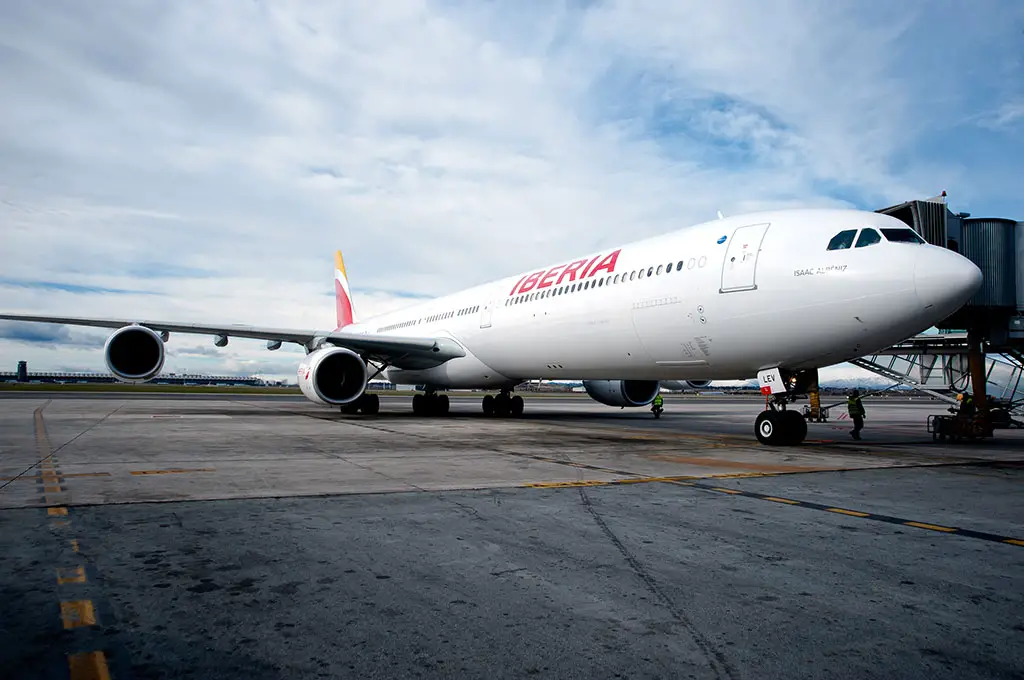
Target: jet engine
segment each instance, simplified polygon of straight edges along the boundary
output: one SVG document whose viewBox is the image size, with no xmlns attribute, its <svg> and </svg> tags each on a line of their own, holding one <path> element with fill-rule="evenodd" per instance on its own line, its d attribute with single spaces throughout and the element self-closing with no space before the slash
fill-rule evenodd
<svg viewBox="0 0 1024 680">
<path fill-rule="evenodd" d="M 708 380 L 689 380 L 685 382 L 692 388 L 697 389 L 702 389 L 710 386 L 712 381 Z"/>
<path fill-rule="evenodd" d="M 651 403 L 660 390 L 660 385 L 658 381 L 629 380 L 606 380 L 590 381 L 584 380 L 583 385 L 588 395 L 593 399 L 608 406 L 631 407 L 645 406 Z"/>
<path fill-rule="evenodd" d="M 109 336 L 104 347 L 104 358 L 109 369 L 119 381 L 131 383 L 140 383 L 148 381 L 157 375 L 162 368 L 165 360 L 164 342 L 160 334 L 147 327 L 136 325 L 121 327 Z"/>
<path fill-rule="evenodd" d="M 350 403 L 360 398 L 365 390 L 368 380 L 367 365 L 358 354 L 348 349 L 339 347 L 326 347 L 308 354 L 298 368 L 298 384 L 305 397 L 316 403 L 326 405 L 342 405 Z"/>
</svg>

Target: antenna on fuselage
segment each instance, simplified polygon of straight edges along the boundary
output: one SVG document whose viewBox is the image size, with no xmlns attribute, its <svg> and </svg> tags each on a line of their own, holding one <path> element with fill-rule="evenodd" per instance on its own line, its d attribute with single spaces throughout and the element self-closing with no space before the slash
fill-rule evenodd
<svg viewBox="0 0 1024 680">
<path fill-rule="evenodd" d="M 721 211 L 719 209 L 717 212 L 718 219 L 722 220 L 724 217 Z"/>
</svg>

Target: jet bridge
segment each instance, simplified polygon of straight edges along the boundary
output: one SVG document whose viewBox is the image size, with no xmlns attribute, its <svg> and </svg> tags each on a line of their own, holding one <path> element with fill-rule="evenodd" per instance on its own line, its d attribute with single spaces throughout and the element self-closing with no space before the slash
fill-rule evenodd
<svg viewBox="0 0 1024 680">
<path fill-rule="evenodd" d="M 877 353 L 854 360 L 854 365 L 896 382 L 919 390 L 950 404 L 958 404 L 956 393 L 972 392 L 980 419 L 990 431 L 991 426 L 1024 426 L 1024 222 L 998 218 L 973 218 L 967 213 L 954 213 L 946 206 L 946 192 L 932 199 L 906 202 L 876 211 L 897 218 L 909 225 L 930 244 L 955 250 L 972 260 L 983 271 L 984 283 L 978 293 L 963 308 L 936 326 L 939 332 L 918 335 Z"/>
</svg>

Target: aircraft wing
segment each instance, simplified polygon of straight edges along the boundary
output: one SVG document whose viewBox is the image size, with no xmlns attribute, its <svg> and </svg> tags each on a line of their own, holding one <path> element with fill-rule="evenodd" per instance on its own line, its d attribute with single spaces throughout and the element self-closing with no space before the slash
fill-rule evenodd
<svg viewBox="0 0 1024 680">
<path fill-rule="evenodd" d="M 350 332 L 344 330 L 330 331 L 294 329 L 280 329 L 243 325 L 213 325 L 157 321 L 45 316 L 13 314 L 0 314 L 0 320 L 5 320 L 107 328 L 115 329 L 135 324 L 147 327 L 158 332 L 214 335 L 295 343 L 311 349 L 320 341 L 353 350 L 370 358 L 386 362 L 399 368 L 418 369 L 433 367 L 453 358 L 465 356 L 465 351 L 453 340 L 446 338 L 420 338 Z"/>
</svg>

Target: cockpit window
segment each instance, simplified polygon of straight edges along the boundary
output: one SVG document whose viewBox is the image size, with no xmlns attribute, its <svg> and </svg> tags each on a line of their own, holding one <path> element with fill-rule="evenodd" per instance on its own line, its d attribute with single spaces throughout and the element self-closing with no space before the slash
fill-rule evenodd
<svg viewBox="0 0 1024 680">
<path fill-rule="evenodd" d="M 852 247 L 857 230 L 846 230 L 841 232 L 832 238 L 828 245 L 827 250 L 837 250 L 848 249 Z"/>
<path fill-rule="evenodd" d="M 883 228 L 881 231 L 886 240 L 892 242 L 909 243 L 922 244 L 926 242 L 914 231 L 908 228 Z"/>
<path fill-rule="evenodd" d="M 866 228 L 861 231 L 855 247 L 858 248 L 869 246 L 877 243 L 881 241 L 881 235 L 875 230 L 870 228 Z"/>
</svg>

